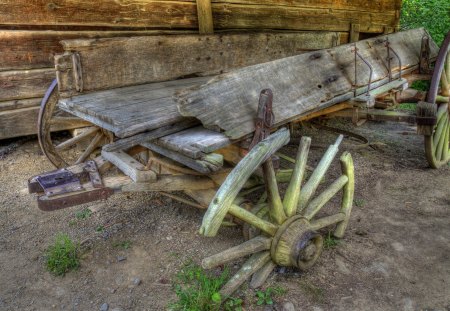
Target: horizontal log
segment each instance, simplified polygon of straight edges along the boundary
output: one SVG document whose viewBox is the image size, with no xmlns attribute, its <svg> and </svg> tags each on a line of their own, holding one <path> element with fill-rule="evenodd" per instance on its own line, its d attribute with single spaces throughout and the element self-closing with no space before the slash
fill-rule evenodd
<svg viewBox="0 0 450 311">
<path fill-rule="evenodd" d="M 0 139 L 4 139 L 9 138 L 35 134 L 37 133 L 37 123 L 39 111 L 39 106 L 33 107 L 4 111 L 0 111 Z M 66 124 L 56 125 L 51 129 L 56 131 L 61 130 L 75 128 L 81 126 L 76 123 L 72 123 L 68 125 Z"/>
<path fill-rule="evenodd" d="M 21 99 L 42 97 L 52 81 L 55 77 L 55 70 L 51 68 L 42 69 L 11 71 L 6 71 L 0 72 L 0 101 L 5 101 L 17 99 Z"/>
<path fill-rule="evenodd" d="M 54 55 L 63 52 L 63 48 L 59 41 L 64 40 L 84 38 L 95 38 L 122 37 L 164 34 L 170 34 L 179 33 L 182 31 L 163 31 L 159 30 L 139 31 L 53 31 L 33 30 L 29 31 L 21 30 L 0 30 L 0 51 L 3 51 L 0 55 L 0 71 L 26 69 L 49 68 L 54 66 Z"/>
<path fill-rule="evenodd" d="M 40 105 L 42 98 L 32 98 L 30 99 L 20 99 L 8 101 L 0 102 L 0 112 L 4 111 L 20 109 L 24 108 L 37 107 Z"/>
<path fill-rule="evenodd" d="M 304 1 L 292 1 L 286 0 L 279 2 L 265 0 L 261 1 L 238 1 L 231 0 L 212 3 L 213 20 L 215 29 L 235 29 L 239 28 L 266 29 L 329 30 L 347 31 L 351 22 L 361 24 L 361 32 L 383 32 L 383 25 L 395 27 L 399 19 L 400 0 L 390 1 L 363 2 L 362 0 L 356 2 L 323 0 L 314 4 Z M 126 28 L 145 28 L 198 29 L 197 8 L 195 1 L 134 1 L 130 0 L 112 1 L 77 1 L 61 0 L 56 3 L 45 0 L 28 1 L 24 0 L 3 0 L 2 5 L 2 14 L 0 18 L 0 24 L 7 25 L 63 25 Z"/>
<path fill-rule="evenodd" d="M 124 38 L 115 38 L 92 40 L 71 40 L 62 42 L 66 51 L 77 51 L 81 58 L 83 87 L 84 92 L 147 83 L 170 80 L 189 75 L 208 75 L 221 73 L 232 69 L 299 54 L 304 51 L 328 48 L 337 44 L 337 34 L 333 32 L 284 32 L 282 33 L 253 33 L 231 34 L 201 36 L 195 35 L 163 36 L 155 36 Z M 60 91 L 64 98 L 76 94 L 72 67 L 72 58 L 68 55 L 62 55 L 55 58 L 58 71 L 58 80 Z"/>
</svg>

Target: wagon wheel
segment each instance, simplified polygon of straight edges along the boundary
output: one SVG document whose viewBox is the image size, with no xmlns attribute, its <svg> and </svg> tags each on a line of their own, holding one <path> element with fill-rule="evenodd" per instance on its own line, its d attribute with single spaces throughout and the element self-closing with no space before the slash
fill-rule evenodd
<svg viewBox="0 0 450 311">
<path fill-rule="evenodd" d="M 450 107 L 449 103 L 450 87 L 450 31 L 446 37 L 440 49 L 435 66 L 431 82 L 430 89 L 427 95 L 427 103 L 437 104 L 437 121 L 431 135 L 425 135 L 425 147 L 426 157 L 431 167 L 438 168 L 450 161 L 450 146 L 449 142 L 450 130 Z"/>
<path fill-rule="evenodd" d="M 318 186 L 338 151 L 338 147 L 342 139 L 342 134 L 334 144 L 330 146 L 306 183 L 302 185 L 311 140 L 307 137 L 302 137 L 296 159 L 296 163 L 283 199 L 281 199 L 271 158 L 274 153 L 289 141 L 289 130 L 281 129 L 256 145 L 241 161 L 228 176 L 217 192 L 204 216 L 200 232 L 207 236 L 215 236 L 225 215 L 229 213 L 244 222 L 259 229 L 261 234 L 239 245 L 207 258 L 202 261 L 203 268 L 212 268 L 242 257 L 251 256 L 221 290 L 221 296 L 228 297 L 244 282 L 252 276 L 251 286 L 256 288 L 263 284 L 276 265 L 294 267 L 305 270 L 312 266 L 320 256 L 324 242 L 317 230 L 336 224 L 334 235 L 339 238 L 343 237 L 349 218 L 352 207 L 354 187 L 354 171 L 352 157 L 345 151 L 340 158 L 343 174 L 317 196 L 313 198 Z M 238 195 L 243 186 L 262 163 L 267 196 L 267 202 L 255 214 L 238 205 L 242 201 Z M 314 219 L 319 210 L 342 189 L 343 193 L 340 211 L 333 215 Z"/>
<path fill-rule="evenodd" d="M 112 134 L 90 123 L 58 109 L 57 105 L 59 98 L 56 78 L 51 84 L 42 100 L 38 118 L 38 134 L 39 144 L 44 154 L 55 167 L 60 168 L 83 162 L 103 144 L 113 139 Z M 77 136 L 70 138 L 56 140 L 51 132 L 60 130 L 75 129 L 76 127 L 85 129 Z M 84 150 L 76 150 L 72 147 L 82 142 L 89 142 Z"/>
</svg>

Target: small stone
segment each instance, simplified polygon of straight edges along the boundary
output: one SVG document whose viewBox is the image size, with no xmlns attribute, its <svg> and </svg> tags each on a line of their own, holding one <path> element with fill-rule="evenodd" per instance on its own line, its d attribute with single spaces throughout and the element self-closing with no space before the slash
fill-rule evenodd
<svg viewBox="0 0 450 311">
<path fill-rule="evenodd" d="M 293 303 L 291 302 L 285 302 L 282 307 L 282 311 L 295 311 L 295 307 Z"/>
<path fill-rule="evenodd" d="M 168 236 L 165 238 L 169 241 L 172 240 L 172 236 Z"/>
<path fill-rule="evenodd" d="M 100 308 L 100 311 L 108 311 L 109 307 L 108 303 L 103 303 Z"/>
<path fill-rule="evenodd" d="M 137 278 L 133 278 L 133 284 L 137 286 L 141 284 L 141 279 L 136 277 Z"/>
<path fill-rule="evenodd" d="M 126 257 L 124 256 L 117 256 L 117 261 L 119 262 L 127 260 L 126 259 Z"/>
<path fill-rule="evenodd" d="M 116 291 L 116 289 L 114 288 L 110 290 L 110 293 L 114 294 Z"/>
</svg>

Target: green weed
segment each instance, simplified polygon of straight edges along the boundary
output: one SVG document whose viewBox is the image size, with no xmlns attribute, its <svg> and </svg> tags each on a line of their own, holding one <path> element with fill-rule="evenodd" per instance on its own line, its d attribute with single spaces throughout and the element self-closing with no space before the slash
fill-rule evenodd
<svg viewBox="0 0 450 311">
<path fill-rule="evenodd" d="M 115 242 L 113 243 L 113 247 L 118 248 L 124 249 L 125 250 L 130 248 L 132 243 L 132 242 L 127 240 L 125 241 Z"/>
<path fill-rule="evenodd" d="M 416 80 L 411 84 L 411 88 L 420 91 L 428 91 L 428 90 L 430 86 L 430 81 L 424 80 Z"/>
<path fill-rule="evenodd" d="M 204 311 L 215 310 L 219 310 L 220 306 L 223 301 L 223 299 L 219 293 L 220 288 L 225 284 L 229 277 L 228 269 L 226 269 L 218 275 L 213 275 L 205 271 L 199 266 L 191 262 L 185 265 L 177 275 L 173 285 L 178 300 L 169 304 L 169 310 L 176 310 Z"/>
<path fill-rule="evenodd" d="M 411 111 L 415 112 L 416 110 L 416 104 L 410 103 L 402 103 L 400 104 L 399 104 L 397 108 L 400 110 Z"/>
<path fill-rule="evenodd" d="M 100 225 L 96 227 L 95 230 L 95 231 L 100 233 L 104 231 L 105 229 L 103 225 Z"/>
<path fill-rule="evenodd" d="M 242 308 L 243 302 L 243 300 L 239 298 L 235 298 L 231 297 L 224 303 L 224 310 L 227 311 L 243 311 L 243 306 Z"/>
<path fill-rule="evenodd" d="M 78 246 L 77 244 L 73 242 L 67 234 L 60 233 L 56 237 L 55 241 L 53 245 L 49 246 L 46 252 L 46 261 L 47 269 L 54 274 L 58 276 L 66 273 L 79 267 Z"/>
<path fill-rule="evenodd" d="M 271 305 L 275 302 L 273 302 L 273 297 L 278 296 L 282 296 L 288 291 L 283 288 L 278 286 L 276 287 L 269 287 L 265 289 L 267 290 L 257 290 L 256 293 L 257 301 L 256 305 Z"/>
<path fill-rule="evenodd" d="M 325 236 L 323 243 L 324 243 L 324 248 L 327 249 L 336 247 L 340 242 L 340 241 L 333 236 L 331 232 L 327 232 L 329 233 Z"/>
<path fill-rule="evenodd" d="M 365 200 L 364 199 L 356 198 L 355 198 L 353 202 L 354 202 L 355 206 L 360 207 L 364 207 L 365 203 Z"/>
<path fill-rule="evenodd" d="M 92 213 L 90 209 L 86 208 L 82 210 L 75 213 L 75 216 L 77 220 L 82 220 L 86 219 L 90 217 Z"/>
</svg>

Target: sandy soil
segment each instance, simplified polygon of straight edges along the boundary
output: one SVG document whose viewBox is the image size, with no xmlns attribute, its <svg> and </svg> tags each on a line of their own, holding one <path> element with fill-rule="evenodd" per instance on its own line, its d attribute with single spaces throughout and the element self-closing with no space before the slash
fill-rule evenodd
<svg viewBox="0 0 450 311">
<path fill-rule="evenodd" d="M 238 228 L 223 228 L 217 238 L 204 238 L 197 233 L 203 212 L 155 194 L 118 194 L 106 202 L 98 202 L 49 213 L 38 210 L 33 197 L 27 193 L 26 182 L 30 176 L 53 169 L 40 152 L 36 139 L 1 141 L 0 181 L 0 310 L 99 310 L 102 303 L 108 303 L 111 310 L 165 310 L 168 302 L 175 298 L 170 282 L 185 261 L 192 259 L 197 263 L 204 257 L 243 242 Z M 346 235 L 337 247 L 326 249 L 317 264 L 306 273 L 280 270 L 269 278 L 268 285 L 279 285 L 289 291 L 277 300 L 278 305 L 290 300 L 298 310 L 450 310 L 450 166 L 436 171 L 428 168 L 423 154 L 422 139 L 414 134 L 414 128 L 406 125 L 386 123 L 368 123 L 354 130 L 370 138 L 373 147 L 356 148 L 357 143 L 347 139 L 340 150 L 350 150 L 355 160 L 357 184 L 355 199 L 358 204 L 354 208 Z M 58 232 L 65 232 L 78 241 L 85 241 L 88 249 L 83 256 L 80 269 L 63 277 L 55 277 L 46 271 L 44 253 Z M 314 144 L 322 145 L 331 142 L 337 135 L 309 128 Z M 235 294 L 245 298 L 245 310 L 257 310 L 253 290 L 244 289 Z M 74 214 L 87 206 L 95 212 L 87 220 L 77 220 Z M 309 165 L 314 165 L 324 148 L 313 148 Z M 114 246 L 123 241 L 131 241 L 130 247 L 126 249 Z M 286 153 L 295 153 L 294 148 L 288 147 Z M 106 228 L 102 233 L 95 230 L 100 226 Z M 133 284 L 136 277 L 142 281 L 139 285 Z M 339 162 L 335 161 L 332 167 L 339 167 Z"/>
</svg>

